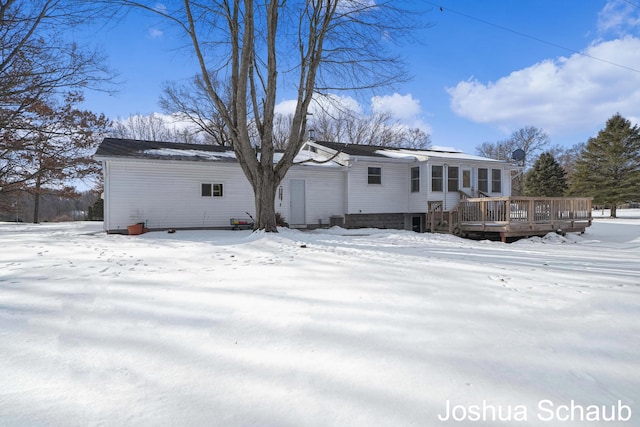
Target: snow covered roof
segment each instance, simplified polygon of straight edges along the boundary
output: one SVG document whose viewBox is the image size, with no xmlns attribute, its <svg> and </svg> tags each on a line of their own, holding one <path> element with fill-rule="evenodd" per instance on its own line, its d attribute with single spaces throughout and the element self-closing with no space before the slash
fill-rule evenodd
<svg viewBox="0 0 640 427">
<path fill-rule="evenodd" d="M 175 143 L 152 141 L 147 141 L 113 138 L 105 138 L 98 148 L 95 154 L 95 158 L 123 157 L 132 158 L 163 159 L 179 160 L 202 161 L 236 161 L 234 152 L 232 148 L 212 145 L 195 144 Z"/>
<path fill-rule="evenodd" d="M 467 154 L 462 152 L 446 152 L 430 150 L 385 149 L 381 150 L 378 150 L 377 153 L 383 156 L 393 158 L 400 158 L 415 159 L 421 161 L 427 160 L 431 158 L 454 159 L 459 160 L 485 161 L 492 162 L 504 163 L 503 161 L 479 156 Z"/>
<path fill-rule="evenodd" d="M 105 138 L 97 149 L 95 155 L 97 159 L 118 157 L 125 158 L 198 161 L 237 162 L 236 156 L 232 148 L 213 145 L 177 143 L 111 138 Z M 314 140 L 313 144 L 327 148 L 329 151 L 322 153 L 304 149 L 296 156 L 295 162 L 307 166 L 341 167 L 346 159 L 340 156 L 323 163 L 316 162 L 328 159 L 331 152 L 338 152 L 349 157 L 369 157 L 385 159 L 405 160 L 409 162 L 433 159 L 491 162 L 504 164 L 505 162 L 455 151 L 429 150 L 418 150 L 367 145 L 354 145 Z M 278 162 L 282 154 L 277 152 L 274 157 L 274 161 Z"/>
<path fill-rule="evenodd" d="M 96 159 L 111 158 L 129 158 L 196 161 L 237 162 L 236 155 L 232 148 L 212 145 L 163 142 L 113 138 L 105 138 L 97 149 L 95 155 Z M 325 157 L 307 151 L 298 153 L 293 163 L 297 163 L 307 166 L 342 167 L 334 161 L 325 162 Z M 274 162 L 280 161 L 283 152 L 276 152 L 274 156 Z M 316 160 L 323 163 L 311 161 Z"/>
<path fill-rule="evenodd" d="M 411 161 L 426 161 L 432 158 L 459 160 L 475 161 L 505 163 L 504 161 L 468 154 L 458 151 L 438 150 L 434 149 L 430 150 L 410 149 L 391 147 L 384 147 L 369 145 L 363 145 L 347 144 L 324 141 L 315 141 L 312 143 L 331 149 L 329 150 L 338 151 L 350 156 L 363 157 L 372 157 L 398 159 L 403 159 Z"/>
</svg>

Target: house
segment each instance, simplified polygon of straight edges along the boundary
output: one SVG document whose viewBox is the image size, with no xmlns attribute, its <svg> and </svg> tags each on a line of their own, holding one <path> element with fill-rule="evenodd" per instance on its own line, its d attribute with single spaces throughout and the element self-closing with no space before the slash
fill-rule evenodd
<svg viewBox="0 0 640 427">
<path fill-rule="evenodd" d="M 423 231 L 427 228 L 426 216 L 431 207 L 438 205 L 443 212 L 456 207 L 461 198 L 510 196 L 511 192 L 511 171 L 517 169 L 509 163 L 454 151 L 420 150 L 362 145 L 348 145 L 330 142 L 308 141 L 301 151 L 308 151 L 321 158 L 332 158 L 343 167 L 344 179 L 344 225 L 351 228 L 370 226 L 382 228 L 393 228 Z"/>
<path fill-rule="evenodd" d="M 509 197 L 511 190 L 511 172 L 515 167 L 508 163 L 453 151 L 423 150 L 344 144 L 320 141 L 307 141 L 279 187 L 276 197 L 276 209 L 292 227 L 309 228 L 332 225 L 341 225 L 349 228 L 366 227 L 392 228 L 424 231 L 428 228 L 427 213 L 436 206 L 444 213 L 456 207 L 462 199 L 478 197 Z M 233 151 L 228 147 L 104 138 L 94 157 L 102 162 L 104 174 L 104 225 L 106 232 L 125 233 L 129 225 L 144 222 L 148 229 L 191 228 L 229 228 L 231 218 L 247 218 L 255 212 L 253 192 L 236 159 Z"/>
</svg>

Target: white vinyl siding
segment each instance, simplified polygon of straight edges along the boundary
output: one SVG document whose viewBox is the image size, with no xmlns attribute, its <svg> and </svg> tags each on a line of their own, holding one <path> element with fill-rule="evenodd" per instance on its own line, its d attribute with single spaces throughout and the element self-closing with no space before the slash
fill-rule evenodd
<svg viewBox="0 0 640 427">
<path fill-rule="evenodd" d="M 275 205 L 276 211 L 281 213 L 287 223 L 290 218 L 290 179 L 304 179 L 306 199 L 305 212 L 307 225 L 317 225 L 321 222 L 324 226 L 330 223 L 330 217 L 335 215 L 344 216 L 345 208 L 344 184 L 345 174 L 342 170 L 333 168 L 302 165 L 291 167 L 281 185 L 282 191 L 277 191 Z"/>
<path fill-rule="evenodd" d="M 125 230 L 127 226 L 139 222 L 145 222 L 148 228 L 170 228 L 229 227 L 230 218 L 248 218 L 246 211 L 255 217 L 253 190 L 239 166 L 235 163 L 215 164 L 202 162 L 154 161 L 123 161 L 111 160 L 106 162 L 108 175 L 105 181 L 105 228 L 110 231 Z M 330 215 L 344 215 L 344 172 L 331 168 L 316 168 L 308 166 L 293 166 L 281 184 L 282 190 L 276 192 L 275 207 L 287 220 L 289 215 L 289 178 L 307 179 L 306 215 L 308 224 L 329 223 Z M 202 183 L 223 183 L 223 197 L 202 197 Z"/>
<path fill-rule="evenodd" d="M 233 217 L 246 217 L 246 212 L 254 213 L 254 202 L 252 189 L 239 167 L 234 164 L 218 165 L 213 169 L 211 163 L 187 162 L 150 161 L 132 162 L 128 161 L 109 161 L 108 191 L 105 191 L 105 227 L 109 230 L 125 229 L 129 225 L 144 221 L 148 228 L 215 227 L 224 227 L 229 225 L 229 219 Z M 211 177 L 215 177 L 215 183 L 224 182 L 224 197 L 202 197 L 202 183 L 212 182 Z"/>
<path fill-rule="evenodd" d="M 373 165 L 362 162 L 355 162 L 348 172 L 348 213 L 356 214 L 361 213 L 398 213 L 407 212 L 408 204 L 409 184 L 408 165 L 401 163 L 386 163 L 382 169 L 382 185 L 368 185 L 368 167 Z"/>
</svg>

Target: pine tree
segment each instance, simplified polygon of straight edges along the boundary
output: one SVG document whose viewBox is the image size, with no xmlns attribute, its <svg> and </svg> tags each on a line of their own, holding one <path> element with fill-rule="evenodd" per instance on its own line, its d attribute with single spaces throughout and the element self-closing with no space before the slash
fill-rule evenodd
<svg viewBox="0 0 640 427">
<path fill-rule="evenodd" d="M 574 173 L 571 180 L 571 194 L 594 197 L 594 203 L 611 207 L 611 217 L 616 217 L 616 208 L 618 204 L 638 199 L 640 195 L 640 130 L 637 125 L 633 125 L 618 113 L 607 121 L 606 126 L 595 138 L 590 138 L 585 148 L 576 162 Z"/>
<path fill-rule="evenodd" d="M 565 193 L 568 187 L 567 182 L 566 173 L 562 167 L 550 152 L 546 152 L 541 154 L 534 164 L 530 172 L 526 175 L 525 186 L 525 195 L 529 196 L 548 197 L 562 197 Z"/>
</svg>

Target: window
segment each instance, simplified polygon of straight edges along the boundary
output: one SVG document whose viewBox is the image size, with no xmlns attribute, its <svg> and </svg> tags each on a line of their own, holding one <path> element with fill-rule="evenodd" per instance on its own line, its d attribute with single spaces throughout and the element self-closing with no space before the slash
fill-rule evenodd
<svg viewBox="0 0 640 427">
<path fill-rule="evenodd" d="M 484 168 L 479 168 L 478 171 L 478 189 L 479 191 L 487 193 L 488 191 L 488 169 Z"/>
<path fill-rule="evenodd" d="M 465 168 L 462 172 L 462 187 L 465 188 L 470 188 L 471 186 L 471 170 Z"/>
<path fill-rule="evenodd" d="M 381 180 L 382 168 L 380 167 L 368 167 L 368 184 L 381 184 Z"/>
<path fill-rule="evenodd" d="M 443 191 L 443 166 L 434 166 L 436 165 L 432 166 L 432 186 L 431 190 L 435 192 Z"/>
<path fill-rule="evenodd" d="M 223 197 L 223 184 L 201 183 L 201 197 Z"/>
<path fill-rule="evenodd" d="M 503 172 L 499 169 L 492 169 L 492 192 L 496 193 L 500 193 L 501 191 L 501 172 Z"/>
<path fill-rule="evenodd" d="M 420 167 L 412 167 L 411 170 L 410 174 L 411 184 L 411 192 L 419 192 L 420 190 Z"/>
<path fill-rule="evenodd" d="M 459 167 L 449 166 L 448 169 L 448 191 L 451 192 L 457 192 L 459 188 L 458 189 L 459 179 Z"/>
</svg>

